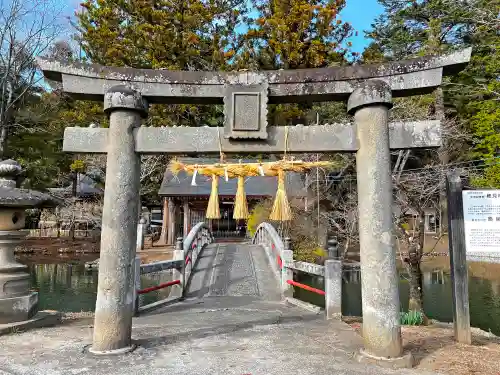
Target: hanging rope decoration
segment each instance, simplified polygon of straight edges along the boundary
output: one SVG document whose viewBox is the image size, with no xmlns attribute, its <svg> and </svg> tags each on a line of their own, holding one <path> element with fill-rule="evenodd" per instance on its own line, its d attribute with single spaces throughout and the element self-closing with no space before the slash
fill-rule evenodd
<svg viewBox="0 0 500 375">
<path fill-rule="evenodd" d="M 270 215 L 270 220 L 282 222 L 288 221 L 292 220 L 292 214 L 289 202 L 287 196 L 285 186 L 285 171 L 282 169 L 278 169 L 278 184 L 274 202 Z M 285 127 L 284 148 L 284 152 L 282 161 L 286 162 L 287 158 L 288 140 L 288 126 Z"/>
<path fill-rule="evenodd" d="M 226 178 L 238 178 L 238 187 L 237 191 L 233 218 L 238 219 L 244 219 L 248 218 L 248 208 L 244 188 L 244 178 L 256 176 L 271 176 L 278 177 L 278 188 L 270 219 L 278 221 L 286 221 L 291 219 L 291 211 L 285 188 L 285 182 L 286 172 L 304 173 L 314 168 L 322 168 L 329 169 L 333 167 L 334 163 L 326 161 L 309 162 L 305 162 L 298 160 L 283 160 L 271 162 L 239 163 L 191 164 L 193 165 L 183 163 L 177 160 L 172 160 L 169 166 L 169 170 L 175 175 L 182 171 L 190 175 L 199 175 L 212 176 L 212 188 L 206 217 L 210 219 L 216 218 L 220 218 L 220 212 L 218 212 L 218 189 L 219 177 Z M 217 205 L 214 204 L 217 199 Z"/>
<path fill-rule="evenodd" d="M 327 161 L 309 162 L 304 162 L 300 160 L 283 160 L 271 162 L 239 163 L 226 163 L 204 164 L 186 164 L 174 159 L 169 166 L 169 170 L 175 175 L 182 171 L 186 172 L 189 175 L 193 175 L 196 170 L 198 175 L 210 176 L 215 174 L 220 177 L 224 177 L 227 169 L 227 174 L 229 178 L 259 176 L 278 176 L 280 170 L 285 172 L 304 173 L 314 168 L 320 168 L 329 169 L 336 165 L 332 162 Z"/>
<path fill-rule="evenodd" d="M 218 176 L 214 174 L 212 176 L 212 185 L 211 192 L 207 208 L 206 214 L 206 218 L 209 219 L 220 219 L 221 215 L 220 216 L 219 201 L 218 192 L 219 176 Z"/>
<path fill-rule="evenodd" d="M 238 220 L 245 220 L 249 218 L 248 206 L 245 192 L 244 187 L 245 181 L 244 176 L 237 176 L 237 188 L 234 205 L 233 214 L 233 219 Z M 228 170 L 226 166 L 225 171 L 225 175 L 228 176 Z M 239 164 L 242 164 L 242 161 L 240 159 Z"/>
<path fill-rule="evenodd" d="M 245 181 L 243 176 L 239 176 L 237 182 L 237 190 L 235 198 L 235 203 L 233 213 L 233 219 L 238 220 L 245 220 L 249 218 L 249 214 L 245 191 L 244 186 Z"/>
<path fill-rule="evenodd" d="M 270 220 L 277 221 L 288 221 L 292 219 L 292 215 L 291 210 L 288 199 L 286 194 L 285 185 L 285 173 L 283 170 L 279 170 L 278 175 L 278 185 L 275 199 L 270 216 Z"/>
<path fill-rule="evenodd" d="M 212 187 L 206 214 L 206 219 L 220 219 L 220 214 L 218 194 L 219 177 L 223 177 L 227 183 L 229 178 L 238 178 L 237 189 L 233 214 L 233 218 L 237 220 L 244 219 L 248 219 L 249 215 L 244 187 L 245 177 L 258 176 L 278 176 L 278 185 L 274 203 L 270 216 L 270 220 L 279 221 L 288 221 L 292 219 L 292 214 L 285 187 L 285 172 L 303 173 L 313 168 L 330 168 L 335 164 L 326 161 L 306 162 L 301 161 L 287 160 L 288 136 L 288 126 L 285 130 L 284 149 L 284 155 L 281 161 L 264 163 L 260 162 L 254 163 L 224 163 L 224 155 L 219 130 L 217 126 L 219 145 L 220 159 L 220 163 L 212 164 L 202 164 L 188 165 L 175 160 L 170 163 L 169 168 L 172 173 L 176 176 L 181 170 L 192 176 L 192 186 L 196 186 L 196 176 L 199 174 L 212 177 Z"/>
<path fill-rule="evenodd" d="M 211 192 L 208 203 L 207 207 L 206 216 L 207 219 L 220 219 L 221 217 L 219 203 L 219 196 L 218 192 L 219 180 L 219 175 L 212 173 L 211 177 L 212 181 Z M 220 157 L 221 164 L 224 160 L 224 155 L 222 149 L 220 137 L 219 128 L 217 128 L 218 132 L 218 136 Z M 223 171 L 225 172 L 226 182 L 227 180 L 227 171 Z M 196 175 L 198 171 L 197 169 L 194 172 Z"/>
</svg>

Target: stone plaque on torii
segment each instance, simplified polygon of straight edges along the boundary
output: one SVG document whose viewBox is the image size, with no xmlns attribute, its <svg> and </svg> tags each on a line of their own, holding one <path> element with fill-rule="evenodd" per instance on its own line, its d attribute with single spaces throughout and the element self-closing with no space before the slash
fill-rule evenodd
<svg viewBox="0 0 500 375">
<path fill-rule="evenodd" d="M 440 121 L 424 121 L 388 123 L 388 113 L 392 105 L 392 98 L 430 93 L 442 83 L 442 77 L 462 70 L 471 58 L 471 48 L 445 55 L 374 65 L 280 71 L 246 72 L 197 72 L 135 69 L 74 64 L 42 59 L 38 61 L 47 78 L 62 82 L 63 90 L 77 99 L 104 101 L 104 110 L 110 117 L 110 128 L 66 128 L 64 139 L 64 151 L 80 153 L 107 153 L 106 181 L 98 288 L 92 349 L 94 353 L 124 352 L 131 347 L 131 332 L 133 309 L 133 268 L 138 216 L 140 154 L 168 153 L 173 154 L 219 153 L 221 146 L 225 153 L 281 153 L 285 148 L 285 128 L 267 125 L 267 104 L 321 101 L 348 101 L 348 112 L 354 115 L 354 124 L 297 125 L 288 128 L 287 153 L 323 152 L 356 152 L 362 291 L 364 349 L 361 356 L 366 360 L 390 361 L 395 365 L 409 363 L 410 358 L 403 355 L 400 328 L 398 284 L 392 225 L 392 193 L 390 149 L 427 148 L 441 146 Z M 225 117 L 223 135 L 219 140 L 219 129 L 208 127 L 141 127 L 141 118 L 147 116 L 147 103 L 184 104 L 223 104 Z"/>
</svg>

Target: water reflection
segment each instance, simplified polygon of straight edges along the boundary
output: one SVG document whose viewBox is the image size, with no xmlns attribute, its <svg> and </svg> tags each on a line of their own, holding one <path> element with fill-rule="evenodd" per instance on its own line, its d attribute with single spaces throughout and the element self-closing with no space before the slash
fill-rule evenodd
<svg viewBox="0 0 500 375">
<path fill-rule="evenodd" d="M 469 292 L 471 325 L 500 335 L 500 274 L 495 270 L 497 279 L 490 280 L 485 277 L 475 277 L 473 271 L 469 270 Z M 452 301 L 451 280 L 449 270 L 442 267 L 428 269 L 423 271 L 424 308 L 426 313 L 430 318 L 445 322 L 452 322 Z M 357 270 L 346 270 L 343 276 L 342 305 L 342 314 L 348 316 L 362 316 L 361 295 L 361 272 Z M 402 310 L 408 310 L 409 291 L 408 275 L 401 270 L 399 289 L 401 306 Z M 295 293 L 296 297 L 314 304 L 324 307 L 324 298 L 315 294 L 296 288 Z M 318 288 L 324 288 L 323 279 L 319 277 L 309 277 L 302 274 L 299 281 Z M 489 268 L 488 264 L 482 264 L 482 267 Z"/>
<path fill-rule="evenodd" d="M 31 287 L 39 291 L 40 309 L 50 309 L 68 312 L 94 311 L 97 287 L 97 272 L 86 270 L 83 263 L 50 264 L 29 264 Z M 484 263 L 469 264 L 469 291 L 471 324 L 484 330 L 500 335 L 500 265 L 495 265 Z M 439 266 L 425 265 L 423 271 L 424 309 L 429 317 L 438 320 L 448 322 L 452 321 L 452 302 L 451 285 L 449 269 L 445 265 L 449 261 L 446 257 Z M 347 316 L 361 316 L 361 274 L 359 270 L 345 270 L 343 277 L 343 300 L 342 313 Z M 147 287 L 170 281 L 171 277 L 170 270 L 141 277 L 141 287 Z M 408 275 L 401 271 L 399 288 L 402 310 L 407 310 L 409 295 Z M 167 297 L 169 293 L 169 288 L 145 294 L 140 297 L 141 306 Z M 296 297 L 324 307 L 324 298 L 313 293 L 297 289 Z M 322 278 L 312 278 L 301 274 L 299 281 L 320 288 L 324 288 Z"/>
<path fill-rule="evenodd" d="M 39 291 L 39 306 L 40 310 L 49 309 L 67 312 L 94 311 L 95 307 L 95 302 L 97 286 L 97 273 L 85 270 L 84 264 L 34 264 L 28 266 L 30 274 L 30 283 L 32 288 Z"/>
<path fill-rule="evenodd" d="M 39 306 L 40 310 L 51 309 L 66 312 L 94 311 L 97 292 L 98 272 L 86 269 L 84 264 L 66 264 L 32 264 L 28 265 L 30 276 L 30 282 L 31 288 L 39 291 Z M 171 271 L 165 271 L 156 273 L 141 277 L 141 287 L 144 288 L 167 282 L 171 280 Z M 157 301 L 168 296 L 170 288 L 160 290 L 148 293 L 140 296 L 140 304 L 142 305 Z"/>
</svg>

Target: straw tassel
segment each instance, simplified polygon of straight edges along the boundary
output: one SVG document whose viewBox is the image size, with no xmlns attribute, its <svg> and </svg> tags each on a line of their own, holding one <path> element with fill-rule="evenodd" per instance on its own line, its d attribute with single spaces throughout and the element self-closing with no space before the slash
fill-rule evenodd
<svg viewBox="0 0 500 375">
<path fill-rule="evenodd" d="M 285 186 L 285 175 L 284 171 L 280 169 L 278 172 L 278 187 L 275 199 L 271 213 L 269 219 L 275 221 L 288 221 L 292 219 L 292 215 L 291 210 L 286 193 Z"/>
<path fill-rule="evenodd" d="M 220 219 L 221 215 L 220 216 L 219 202 L 218 189 L 219 177 L 215 175 L 212 175 L 212 187 L 206 213 L 206 218 L 209 219 Z"/>
<path fill-rule="evenodd" d="M 238 177 L 237 184 L 237 190 L 235 200 L 235 204 L 233 214 L 233 218 L 236 220 L 244 220 L 248 219 L 249 215 L 247 202 L 246 200 L 246 196 L 244 188 L 244 177 Z"/>
</svg>

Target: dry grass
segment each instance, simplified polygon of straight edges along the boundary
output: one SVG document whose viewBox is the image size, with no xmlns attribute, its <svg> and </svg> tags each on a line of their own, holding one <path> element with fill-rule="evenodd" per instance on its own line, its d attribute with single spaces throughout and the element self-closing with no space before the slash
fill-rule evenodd
<svg viewBox="0 0 500 375">
<path fill-rule="evenodd" d="M 403 327 L 402 331 L 403 343 L 406 349 L 412 351 L 418 364 L 417 368 L 435 371 L 457 375 L 470 375 L 474 374 L 491 375 L 498 375 L 500 372 L 500 339 L 496 337 L 478 329 L 473 329 L 473 341 L 472 345 L 457 344 L 454 340 L 454 334 L 453 329 L 449 327 L 433 326 L 427 327 Z"/>
<path fill-rule="evenodd" d="M 145 250 L 137 253 L 141 260 L 141 264 L 146 264 L 161 261 L 167 260 L 171 260 L 173 256 L 173 250 L 171 249 L 159 250 L 153 250 L 149 249 L 151 250 Z"/>
<path fill-rule="evenodd" d="M 447 324 L 438 323 L 428 326 L 402 326 L 402 333 L 404 351 L 411 351 L 415 359 L 415 369 L 434 371 L 445 374 L 462 375 L 500 375 L 500 338 L 476 328 L 472 328 L 472 345 L 457 344 L 454 340 L 454 332 L 452 326 Z M 360 335 L 362 323 L 351 321 L 347 321 Z"/>
</svg>

